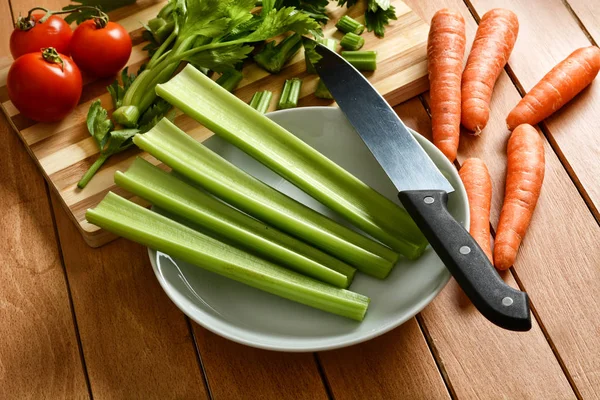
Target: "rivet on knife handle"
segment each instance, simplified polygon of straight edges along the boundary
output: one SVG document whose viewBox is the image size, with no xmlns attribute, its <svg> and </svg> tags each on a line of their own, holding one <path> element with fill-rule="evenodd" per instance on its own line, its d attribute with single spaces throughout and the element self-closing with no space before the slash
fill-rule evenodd
<svg viewBox="0 0 600 400">
<path fill-rule="evenodd" d="M 465 228 L 451 216 L 446 207 L 448 195 L 445 191 L 435 190 L 417 190 L 413 191 L 403 191 L 398 194 L 400 200 L 429 242 L 476 308 L 490 321 L 503 328 L 516 331 L 526 331 L 531 329 L 531 320 L 527 293 L 515 289 L 506 284 L 500 277 L 485 254 Z"/>
</svg>

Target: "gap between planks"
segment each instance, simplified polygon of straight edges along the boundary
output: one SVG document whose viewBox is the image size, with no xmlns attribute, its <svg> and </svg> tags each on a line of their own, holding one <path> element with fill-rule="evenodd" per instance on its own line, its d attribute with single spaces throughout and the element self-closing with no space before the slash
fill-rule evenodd
<svg viewBox="0 0 600 400">
<path fill-rule="evenodd" d="M 192 325 L 194 322 L 186 315 L 184 315 L 187 327 L 191 335 L 192 342 L 193 341 L 197 364 L 200 371 L 202 375 L 204 385 L 208 396 L 210 400 L 214 399 L 211 389 L 206 373 L 206 371 L 199 348 L 197 343 L 197 339 Z"/>
<path fill-rule="evenodd" d="M 314 352 L 313 354 L 315 363 L 322 382 L 327 396 L 329 400 L 333 400 L 335 399 L 329 380 L 323 367 L 318 352 Z"/>
<path fill-rule="evenodd" d="M 60 237 L 57 224 L 54 206 L 56 206 L 50 192 L 48 179 L 43 179 L 48 207 L 52 221 L 54 234 L 57 246 L 58 253 L 64 277 L 68 300 L 79 354 L 83 373 L 89 397 L 92 400 L 94 398 L 88 371 L 76 314 L 68 275 L 65 264 Z M 192 323 L 187 316 L 184 316 L 186 321 L 186 325 L 194 346 L 194 350 L 204 385 L 209 398 L 212 400 L 213 398 L 205 371 L 193 328 Z M 7 0 L 9 7 L 12 21 L 15 21 L 14 9 L 13 9 L 11 0 Z M 7 116 L 7 121 L 15 131 L 19 131 L 13 123 L 11 118 Z M 58 207 L 65 207 L 65 204 L 59 204 Z M 33 160 L 38 160 L 30 154 Z M 24 145 L 29 151 L 29 146 Z M 39 165 L 38 169 L 42 170 Z"/>
<path fill-rule="evenodd" d="M 530 301 L 531 312 L 538 324 L 542 333 L 548 344 L 553 354 L 561 368 L 568 382 L 578 399 L 582 398 L 576 386 L 572 377 L 552 340 L 531 299 Z M 434 356 L 436 363 L 452 397 L 456 399 L 456 395 L 452 387 L 451 382 L 445 369 L 443 363 L 430 334 L 428 333 L 426 325 L 420 313 L 417 319 L 429 346 L 431 352 Z M 519 278 L 514 267 L 512 265 L 509 269 L 510 273 L 521 291 L 526 291 L 524 284 Z M 431 113 L 429 104 L 423 95 L 417 96 L 431 119 Z M 495 230 L 490 220 L 489 222 L 491 239 L 495 241 Z M 458 160 L 454 160 L 454 165 L 459 171 L 461 166 Z M 473 16 L 478 24 L 480 20 L 476 18 L 472 10 L 469 10 Z"/>
<path fill-rule="evenodd" d="M 600 226 L 600 211 L 595 205 L 593 200 L 578 177 L 576 173 L 554 137 L 550 132 L 545 119 L 537 125 L 550 144 L 550 146 L 559 159 L 561 164 L 565 170 L 593 216 Z M 585 26 L 566 0 L 561 0 L 563 4 L 584 34 L 592 45 L 598 46 Z M 507 61 L 504 70 L 522 98 L 527 92 L 513 70 Z M 470 0 L 462 0 L 478 26 L 481 18 Z M 569 102 L 563 107 L 569 107 Z"/>
<path fill-rule="evenodd" d="M 585 25 L 571 6 L 568 1 L 569 0 L 562 0 L 563 3 L 580 28 L 586 36 L 591 43 L 596 46 L 598 46 L 598 45 L 589 31 Z"/>
<path fill-rule="evenodd" d="M 548 141 L 550 146 L 557 156 L 565 170 L 579 192 L 593 217 L 600 223 L 598 216 L 598 212 L 595 208 L 589 196 L 573 170 L 570 166 L 568 161 L 553 138 L 544 122 L 541 122 L 538 126 Z M 531 311 L 539 326 L 550 348 L 556 359 L 575 395 L 578 399 L 582 399 L 582 395 L 576 385 L 574 380 L 563 359 L 555 345 L 532 300 L 530 298 L 530 303 Z M 503 67 L 509 78 L 521 97 L 525 95 L 526 92 L 508 63 Z M 464 4 L 478 26 L 481 18 L 470 0 L 463 0 Z M 576 20 L 592 44 L 596 44 L 595 43 L 579 19 L 565 0 L 562 2 Z M 509 270 L 521 291 L 527 291 L 523 282 L 519 277 L 514 267 L 512 265 Z M 429 104 L 422 94 L 419 97 L 429 116 L 431 116 Z M 493 239 L 495 239 L 495 230 L 490 220 L 490 232 Z M 460 168 L 458 160 L 454 162 Z"/>
<path fill-rule="evenodd" d="M 94 399 L 86 363 L 75 310 L 68 276 L 64 259 L 60 237 L 51 197 L 47 181 L 44 178 L 44 183 L 48 206 L 53 226 L 53 230 L 57 246 L 57 250 L 64 277 L 68 301 L 74 328 L 77 345 L 82 367 L 82 370 L 90 399 Z"/>
<path fill-rule="evenodd" d="M 78 325 L 71 292 L 70 285 L 66 268 L 56 221 L 56 217 L 52 205 L 49 186 L 47 180 L 43 178 L 43 182 L 46 196 L 46 202 L 52 222 L 54 235 L 60 264 L 62 269 L 70 312 L 79 355 L 87 391 L 90 399 L 93 399 L 93 395 L 90 381 L 88 373 L 82 344 Z M 14 11 L 10 0 L 6 0 L 9 6 L 11 21 L 15 21 Z M 7 116 L 7 121 L 13 130 L 16 128 L 12 123 L 11 118 Z"/>
</svg>

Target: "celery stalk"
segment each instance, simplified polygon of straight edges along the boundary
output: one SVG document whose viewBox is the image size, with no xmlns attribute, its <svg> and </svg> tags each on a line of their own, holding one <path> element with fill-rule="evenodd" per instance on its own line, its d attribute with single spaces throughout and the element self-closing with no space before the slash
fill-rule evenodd
<svg viewBox="0 0 600 400">
<path fill-rule="evenodd" d="M 345 34 L 340 43 L 341 47 L 346 50 L 356 51 L 363 47 L 365 40 L 362 36 L 357 35 L 351 32 Z"/>
<path fill-rule="evenodd" d="M 266 91 L 255 92 L 249 104 L 253 108 L 262 114 L 267 113 L 272 97 L 272 92 L 265 90 Z"/>
<path fill-rule="evenodd" d="M 377 55 L 376 51 L 362 51 L 342 51 L 341 54 L 344 59 L 354 66 L 357 70 L 362 71 L 376 71 L 376 63 Z"/>
<path fill-rule="evenodd" d="M 312 307 L 360 321 L 364 318 L 369 302 L 368 297 L 326 284 L 284 268 L 212 238 L 181 224 L 109 192 L 96 208 L 87 211 L 86 217 L 89 222 L 118 235 L 226 277 L 265 291 Z"/>
<path fill-rule="evenodd" d="M 167 119 L 163 119 L 149 131 L 142 135 L 136 135 L 133 140 L 135 144 L 169 166 L 178 173 L 223 200 L 242 211 L 306 242 L 328 253 L 366 273 L 379 278 L 386 277 L 398 259 L 398 255 L 386 247 L 363 236 L 339 224 L 283 194 L 234 166 L 183 132 Z"/>
<path fill-rule="evenodd" d="M 340 214 L 367 233 L 410 259 L 420 257 L 427 245 L 427 241 L 406 211 L 365 184 L 292 134 L 217 85 L 189 64 L 177 75 L 169 81 L 156 87 L 156 93 L 208 128 L 279 174 L 319 201 Z"/>
<path fill-rule="evenodd" d="M 359 22 L 347 15 L 345 15 L 335 24 L 336 28 L 342 32 L 347 33 L 351 32 L 360 35 L 364 32 L 365 26 Z"/>
<path fill-rule="evenodd" d="M 334 100 L 333 96 L 327 88 L 321 79 L 319 79 L 314 95 L 318 98 L 325 99 Z"/>
<path fill-rule="evenodd" d="M 306 72 L 311 74 L 315 74 L 316 72 L 315 68 L 313 64 L 310 59 L 311 55 L 315 53 L 314 46 L 315 48 L 314 41 L 309 39 L 309 40 L 303 42 L 305 49 L 305 56 Z M 328 38 L 316 38 L 315 41 L 327 47 L 331 50 L 335 52 L 336 51 L 338 42 L 334 39 Z"/>
<path fill-rule="evenodd" d="M 146 161 L 139 157 L 124 174 L 118 170 L 115 175 L 115 184 L 161 208 L 186 219 L 215 235 L 230 241 L 234 245 L 308 276 L 339 287 L 347 288 L 351 282 L 356 270 L 348 265 L 286 234 L 266 225 L 227 205 Z"/>
<path fill-rule="evenodd" d="M 294 78 L 285 81 L 280 97 L 277 108 L 282 109 L 294 108 L 298 106 L 298 101 L 302 84 L 302 80 L 298 78 Z"/>
<path fill-rule="evenodd" d="M 222 87 L 230 92 L 234 91 L 243 78 L 243 74 L 239 71 L 234 69 L 224 71 L 221 76 L 215 82 Z"/>
</svg>

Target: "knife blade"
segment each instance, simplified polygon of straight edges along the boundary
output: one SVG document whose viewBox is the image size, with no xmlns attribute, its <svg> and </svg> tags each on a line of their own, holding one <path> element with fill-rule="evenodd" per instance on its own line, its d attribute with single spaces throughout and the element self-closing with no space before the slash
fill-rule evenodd
<svg viewBox="0 0 600 400">
<path fill-rule="evenodd" d="M 363 75 L 339 55 L 323 45 L 316 44 L 315 49 L 320 59 L 312 61 L 316 71 L 348 119 L 384 170 L 399 192 L 399 199 L 423 233 L 433 248 L 477 309 L 490 321 L 503 328 L 518 331 L 531 330 L 531 320 L 527 293 L 511 288 L 502 280 L 483 251 L 462 225 L 451 216 L 446 207 L 449 194 L 455 190 L 435 165 L 391 107 Z"/>
</svg>

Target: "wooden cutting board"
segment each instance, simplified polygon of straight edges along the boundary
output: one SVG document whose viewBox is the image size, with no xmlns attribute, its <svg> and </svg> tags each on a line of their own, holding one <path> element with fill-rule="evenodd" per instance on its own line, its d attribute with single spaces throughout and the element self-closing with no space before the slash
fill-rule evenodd
<svg viewBox="0 0 600 400">
<path fill-rule="evenodd" d="M 113 235 L 90 224 L 85 219 L 85 210 L 95 206 L 110 189 L 130 199 L 131 195 L 114 186 L 113 177 L 115 170 L 126 170 L 135 157 L 140 155 L 158 165 L 158 161 L 134 148 L 112 157 L 82 191 L 76 185 L 82 175 L 97 157 L 98 148 L 86 129 L 85 120 L 90 103 L 99 97 L 107 111 L 112 109 L 111 99 L 105 88 L 113 79 L 95 81 L 84 78 L 84 88 L 80 104 L 67 118 L 57 123 L 36 123 L 23 117 L 9 100 L 6 87 L 7 68 L 0 70 L 0 102 L 4 112 L 37 163 L 50 186 L 59 196 L 64 206 L 90 246 L 96 247 L 115 239 Z M 428 25 L 402 1 L 392 0 L 398 19 L 389 25 L 384 39 L 378 39 L 371 33 L 363 33 L 366 41 L 363 49 L 378 51 L 377 70 L 366 75 L 392 106 L 396 105 L 427 90 L 426 48 Z M 250 63 L 244 70 L 244 79 L 234 94 L 248 102 L 257 90 L 271 90 L 274 94 L 271 108 L 275 109 L 284 80 L 297 76 L 303 79 L 300 106 L 331 105 L 330 101 L 318 99 L 313 95 L 318 77 L 306 74 L 303 55 L 301 50 L 279 74 L 271 75 Z M 153 18 L 163 6 L 163 2 L 138 1 L 135 5 L 117 10 L 110 14 L 112 20 L 120 23 L 131 33 L 134 46 L 129 62 L 130 71 L 135 72 L 147 57 L 143 49 L 141 22 Z M 340 40 L 343 35 L 334 28 L 334 24 L 345 12 L 362 22 L 364 10 L 357 6 L 349 10 L 336 6 L 333 1 L 330 7 L 330 22 L 324 29 L 325 35 Z M 201 141 L 209 137 L 212 133 L 184 115 L 178 115 L 174 121 L 191 135 Z M 136 202 L 143 204 L 143 200 L 132 198 Z"/>
</svg>

